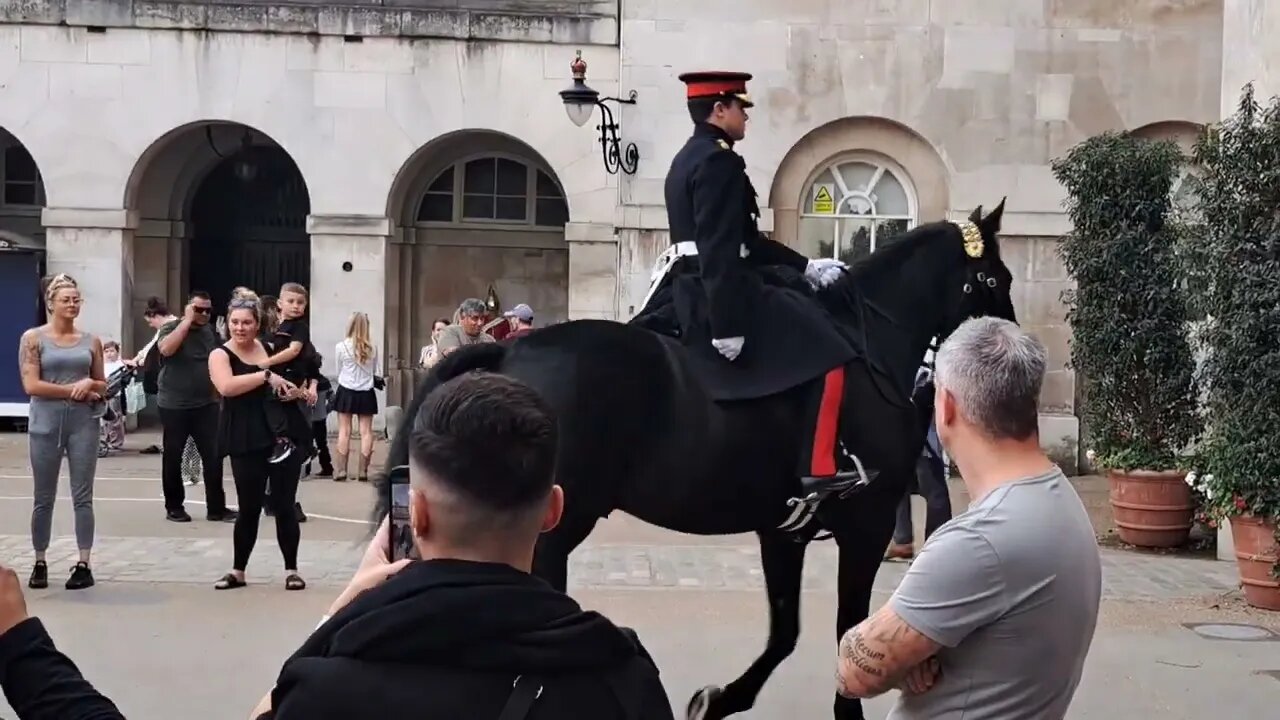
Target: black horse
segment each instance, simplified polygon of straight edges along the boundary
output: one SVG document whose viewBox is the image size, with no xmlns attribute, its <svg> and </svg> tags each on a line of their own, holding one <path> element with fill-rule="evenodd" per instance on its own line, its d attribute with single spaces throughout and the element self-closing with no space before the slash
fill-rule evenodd
<svg viewBox="0 0 1280 720">
<path fill-rule="evenodd" d="M 793 650 L 798 640 L 802 566 L 807 545 L 821 529 L 831 533 L 839 547 L 838 635 L 868 616 L 872 584 L 894 527 L 895 509 L 922 449 L 927 422 L 911 400 L 915 374 L 933 339 L 946 337 L 966 316 L 991 315 L 1015 319 L 1010 294 L 1011 275 L 1000 258 L 997 238 L 1004 202 L 987 217 L 975 210 L 968 223 L 938 222 L 920 226 L 853 266 L 839 281 L 815 294 L 838 326 L 866 352 L 846 372 L 845 397 L 839 432 L 841 445 L 877 479 L 854 493 L 822 499 L 812 520 L 797 531 L 778 530 L 794 512 L 788 501 L 798 494 L 796 428 L 800 426 L 802 393 L 794 390 L 757 400 L 718 404 L 711 401 L 685 361 L 685 351 L 676 340 L 616 321 L 580 320 L 548 327 L 514 341 L 465 347 L 445 358 L 421 384 L 392 443 L 387 467 L 408 463 L 407 432 L 423 399 L 439 383 L 466 371 L 483 370 L 515 377 L 540 391 L 557 413 L 560 437 L 558 483 L 565 489 L 566 505 L 561 525 L 540 538 L 533 571 L 561 590 L 566 588 L 568 558 L 601 518 L 618 509 L 652 524 L 681 532 L 706 535 L 754 532 L 758 534 L 770 610 L 770 631 L 766 649 L 741 677 L 722 688 L 704 688 L 690 701 L 689 718 L 717 720 L 751 708 L 768 677 Z M 863 717 L 861 703 L 836 697 L 835 717 L 841 720 Z"/>
</svg>

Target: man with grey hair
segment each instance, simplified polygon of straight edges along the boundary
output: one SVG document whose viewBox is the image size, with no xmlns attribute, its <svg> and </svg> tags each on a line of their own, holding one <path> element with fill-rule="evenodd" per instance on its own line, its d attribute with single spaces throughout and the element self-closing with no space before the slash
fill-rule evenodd
<svg viewBox="0 0 1280 720">
<path fill-rule="evenodd" d="M 495 342 L 494 338 L 483 331 L 487 310 L 485 303 L 478 298 L 468 298 L 462 302 L 458 308 L 456 322 L 442 330 L 436 342 L 437 351 L 444 356 L 461 347 L 474 344 Z"/>
<path fill-rule="evenodd" d="M 842 696 L 868 698 L 897 687 L 902 693 L 889 719 L 942 718 L 1041 720 L 1064 717 L 1077 687 L 1095 630 L 1101 590 L 1101 564 L 1093 529 L 1079 497 L 1060 469 L 1040 450 L 1036 408 L 1045 370 L 1045 347 L 1007 320 L 986 317 L 966 321 L 941 345 L 936 362 L 935 422 L 939 439 L 957 465 L 972 502 L 968 510 L 942 526 L 930 537 L 892 597 L 877 613 L 845 634 L 840 644 L 837 682 Z"/>
</svg>

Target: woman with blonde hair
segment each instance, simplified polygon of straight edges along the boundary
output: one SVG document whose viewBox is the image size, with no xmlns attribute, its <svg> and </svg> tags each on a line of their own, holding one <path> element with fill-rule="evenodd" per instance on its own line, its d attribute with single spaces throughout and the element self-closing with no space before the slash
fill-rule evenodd
<svg viewBox="0 0 1280 720">
<path fill-rule="evenodd" d="M 44 289 L 49 323 L 25 331 L 20 341 L 20 375 L 25 392 L 30 396 L 28 433 L 30 462 L 34 484 L 31 530 L 35 562 L 28 584 L 32 588 L 48 587 L 46 554 L 51 538 L 54 505 L 63 458 L 67 458 L 79 557 L 65 586 L 69 590 L 88 588 L 95 583 L 89 564 L 94 538 L 93 488 L 98 458 L 99 424 L 105 410 L 106 382 L 103 345 L 100 339 L 76 326 L 83 300 L 75 280 L 64 273 L 49 278 Z"/>
<path fill-rule="evenodd" d="M 356 418 L 359 425 L 361 452 L 356 479 L 363 482 L 368 480 L 368 470 L 373 450 L 373 417 L 379 411 L 375 389 L 380 389 L 381 380 L 377 375 L 377 351 L 370 339 L 369 319 L 366 313 L 354 312 L 349 321 L 346 338 L 336 345 L 335 356 L 339 368 L 337 388 L 332 409 L 338 414 L 338 435 L 334 481 L 345 481 L 347 476 L 352 417 Z"/>
</svg>

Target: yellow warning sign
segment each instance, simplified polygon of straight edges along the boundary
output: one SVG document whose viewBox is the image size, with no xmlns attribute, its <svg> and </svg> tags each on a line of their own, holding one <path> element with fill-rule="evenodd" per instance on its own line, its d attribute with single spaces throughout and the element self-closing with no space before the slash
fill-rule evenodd
<svg viewBox="0 0 1280 720">
<path fill-rule="evenodd" d="M 825 184 L 820 184 L 815 186 L 812 203 L 812 212 L 815 214 L 834 214 L 835 210 L 831 185 Z"/>
</svg>

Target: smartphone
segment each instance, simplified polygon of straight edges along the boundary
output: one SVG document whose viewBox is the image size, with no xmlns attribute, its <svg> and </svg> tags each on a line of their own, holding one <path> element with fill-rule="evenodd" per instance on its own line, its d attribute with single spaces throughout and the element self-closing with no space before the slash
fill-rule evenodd
<svg viewBox="0 0 1280 720">
<path fill-rule="evenodd" d="M 387 485 L 390 493 L 389 512 L 390 517 L 389 530 L 389 556 L 392 562 L 406 558 L 419 559 L 413 540 L 413 533 L 410 523 L 409 496 L 409 467 L 404 465 L 395 467 L 389 472 Z"/>
</svg>

